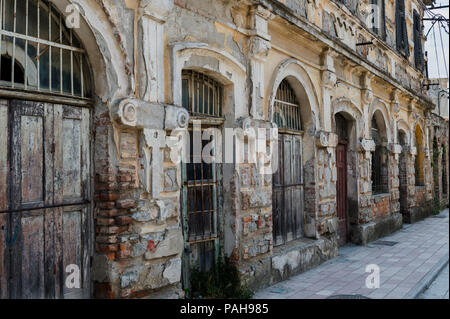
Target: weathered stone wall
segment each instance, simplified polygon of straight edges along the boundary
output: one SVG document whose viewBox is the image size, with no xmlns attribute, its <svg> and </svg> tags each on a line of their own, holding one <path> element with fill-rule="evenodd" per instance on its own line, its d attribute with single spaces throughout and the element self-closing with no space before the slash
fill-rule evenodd
<svg viewBox="0 0 450 319">
<path fill-rule="evenodd" d="M 80 1 L 84 12 L 87 48 L 96 80 L 94 163 L 95 191 L 95 250 L 92 270 L 96 297 L 108 298 L 155 296 L 183 297 L 181 281 L 182 259 L 184 248 L 181 191 L 181 164 L 172 163 L 169 157 L 170 146 L 166 145 L 159 149 L 150 142 L 154 129 L 161 129 L 167 136 L 176 126 L 179 114 L 185 115 L 183 127 L 187 125 L 189 116 L 181 112 L 181 71 L 186 68 L 207 73 L 224 86 L 225 95 L 223 127 L 242 128 L 246 119 L 265 127 L 272 125 L 274 95 L 280 82 L 288 77 L 300 102 L 303 128 L 303 149 L 305 238 L 274 248 L 272 230 L 272 179 L 270 175 L 260 175 L 258 165 L 247 163 L 224 166 L 220 241 L 223 252 L 233 257 L 247 283 L 253 288 L 283 280 L 337 255 L 336 156 L 337 135 L 332 124 L 337 113 L 344 113 L 355 124 L 348 166 L 354 186 L 350 199 L 352 209 L 348 216 L 352 241 L 364 244 L 401 227 L 399 177 L 399 154 L 406 151 L 407 208 L 405 212 L 406 220 L 432 199 L 431 155 L 425 156 L 425 189 L 416 188 L 414 178 L 415 141 L 412 137 L 418 122 L 428 138 L 433 135 L 433 124 L 427 122 L 431 105 L 421 87 L 423 74 L 394 51 L 392 1 L 388 1 L 388 24 L 387 45 L 361 23 L 364 16 L 361 1 L 347 1 L 344 5 L 336 1 L 258 1 L 221 1 L 170 0 L 140 1 L 101 0 L 96 2 Z M 385 123 L 388 152 L 388 195 L 373 196 L 371 181 L 373 142 L 371 138 L 371 118 L 378 109 Z M 398 147 L 397 135 L 400 127 L 408 134 L 404 151 Z M 442 133 L 439 142 L 448 146 L 448 134 Z M 373 41 L 372 46 L 356 46 L 357 42 Z M 421 10 L 416 1 L 406 1 L 410 16 L 412 2 Z"/>
</svg>

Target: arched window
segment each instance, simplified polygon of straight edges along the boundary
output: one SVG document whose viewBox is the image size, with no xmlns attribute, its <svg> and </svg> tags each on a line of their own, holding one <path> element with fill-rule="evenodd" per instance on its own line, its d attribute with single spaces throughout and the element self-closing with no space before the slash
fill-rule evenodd
<svg viewBox="0 0 450 319">
<path fill-rule="evenodd" d="M 46 0 L 1 0 L 0 5 L 0 34 L 1 38 L 0 45 L 1 58 L 0 63 L 0 88 L 10 88 L 64 95 L 76 97 L 91 97 L 90 71 L 85 51 L 72 29 L 66 26 L 65 19 L 56 9 L 52 3 Z"/>
<path fill-rule="evenodd" d="M 202 124 L 200 132 L 193 131 L 193 127 L 189 127 L 189 156 L 187 163 L 183 163 L 183 174 L 182 209 L 184 228 L 184 237 L 191 253 L 189 260 L 183 267 L 194 268 L 198 267 L 199 271 L 207 271 L 212 268 L 218 255 L 219 240 L 218 235 L 218 215 L 220 200 L 221 181 L 220 177 L 221 165 L 215 162 L 216 149 L 207 155 L 202 152 L 197 155 L 195 145 L 202 144 L 202 149 L 216 138 L 221 138 L 217 135 L 210 135 L 209 132 L 219 131 L 220 127 L 216 125 Z M 223 118 L 223 86 L 211 77 L 205 74 L 191 70 L 182 70 L 182 101 L 183 105 L 193 117 L 210 118 Z M 204 132 L 209 136 L 210 140 L 204 140 Z"/>
<path fill-rule="evenodd" d="M 447 171 L 447 154 L 445 145 L 442 145 L 441 149 L 442 161 L 441 159 L 442 171 L 442 184 L 443 190 L 442 188 L 443 195 L 447 195 L 448 191 L 448 187 L 447 182 L 448 184 Z"/>
<path fill-rule="evenodd" d="M 223 113 L 222 107 L 223 101 L 223 87 L 217 81 L 205 74 L 190 70 L 183 70 L 182 75 L 182 101 L 183 105 L 192 115 L 197 116 L 222 117 Z"/>
<path fill-rule="evenodd" d="M 416 186 L 424 186 L 424 166 L 423 168 L 424 160 L 423 135 L 421 130 L 419 126 L 416 126 L 415 135 L 417 152 L 415 160 L 415 182 Z"/>
<path fill-rule="evenodd" d="M 300 110 L 300 106 L 298 102 L 294 91 L 288 81 L 286 79 L 281 82 L 279 87 L 277 91 L 274 106 L 274 121 L 279 128 L 283 129 L 294 130 L 298 131 L 302 129 L 301 125 Z"/>
<path fill-rule="evenodd" d="M 383 117 L 378 110 L 373 116 L 371 122 L 371 134 L 372 138 L 376 145 L 375 150 L 372 154 L 372 194 L 389 193 L 388 172 L 388 157 L 386 145 L 387 143 L 386 131 Z"/>
<path fill-rule="evenodd" d="M 274 245 L 280 245 L 302 237 L 304 233 L 304 215 L 302 161 L 303 157 L 302 151 L 303 145 L 301 130 L 300 106 L 294 91 L 288 81 L 285 79 L 279 85 L 274 103 L 273 121 L 279 126 L 279 133 L 278 144 L 279 142 L 278 168 L 273 177 L 273 225 Z"/>
</svg>

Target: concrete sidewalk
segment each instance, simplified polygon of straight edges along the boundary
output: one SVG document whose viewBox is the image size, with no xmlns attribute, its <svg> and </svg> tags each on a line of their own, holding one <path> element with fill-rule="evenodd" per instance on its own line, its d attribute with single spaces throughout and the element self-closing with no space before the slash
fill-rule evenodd
<svg viewBox="0 0 450 319">
<path fill-rule="evenodd" d="M 411 225 L 405 224 L 402 230 L 381 239 L 366 246 L 347 245 L 339 250 L 339 256 L 311 270 L 268 288 L 257 292 L 253 298 L 257 299 L 321 299 L 339 295 L 362 295 L 366 297 L 377 299 L 393 299 L 416 298 L 425 290 L 448 263 L 449 249 L 449 213 L 447 208 L 438 215 Z M 380 288 L 370 289 L 366 287 L 366 278 L 371 274 L 366 272 L 366 265 L 377 264 L 380 270 Z"/>
</svg>

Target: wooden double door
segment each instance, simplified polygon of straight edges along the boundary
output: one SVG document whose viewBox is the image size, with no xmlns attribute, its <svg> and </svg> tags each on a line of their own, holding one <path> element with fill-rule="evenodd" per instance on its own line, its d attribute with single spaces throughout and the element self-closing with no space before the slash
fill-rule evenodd
<svg viewBox="0 0 450 319">
<path fill-rule="evenodd" d="M 293 240 L 303 237 L 304 233 L 304 191 L 303 178 L 302 155 L 302 139 L 301 135 L 287 134 L 279 134 L 278 153 L 278 157 L 279 161 L 277 169 L 273 176 L 273 224 L 274 246 L 281 245 Z"/>
<path fill-rule="evenodd" d="M 91 212 L 91 116 L 89 108 L 55 104 L 15 100 L 0 100 L 0 298 L 90 298 L 90 292 Z"/>
<path fill-rule="evenodd" d="M 342 141 L 337 145 L 336 154 L 337 178 L 337 206 L 338 226 L 339 244 L 342 245 L 346 244 L 348 241 L 348 236 L 349 232 L 348 221 L 347 184 L 347 143 Z"/>
</svg>

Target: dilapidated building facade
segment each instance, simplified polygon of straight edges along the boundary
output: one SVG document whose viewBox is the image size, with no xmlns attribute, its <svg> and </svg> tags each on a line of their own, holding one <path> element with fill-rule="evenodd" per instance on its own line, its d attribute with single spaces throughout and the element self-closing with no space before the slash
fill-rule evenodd
<svg viewBox="0 0 450 319">
<path fill-rule="evenodd" d="M 448 145 L 448 122 L 430 113 L 435 107 L 425 87 L 422 22 L 424 4 L 417 0 L 240 0 L 1 0 L 0 165 L 0 297 L 96 297 L 100 298 L 183 297 L 191 268 L 209 269 L 220 256 L 230 256 L 239 268 L 242 278 L 253 290 L 287 278 L 337 256 L 338 247 L 348 242 L 365 244 L 431 214 L 435 197 L 443 205 L 448 204 L 448 178 L 438 178 L 440 170 L 448 175 L 448 153 L 432 150 Z M 188 161 L 173 161 L 181 132 L 191 140 L 200 140 L 200 147 L 231 128 L 246 150 L 252 148 L 253 138 L 238 135 L 251 127 L 265 133 L 262 146 L 269 151 L 256 153 L 257 161 L 236 161 L 237 140 L 226 141 L 198 161 L 194 150 L 187 152 Z M 277 156 L 269 156 L 276 144 Z M 438 159 L 438 166 L 433 165 L 433 155 Z"/>
</svg>

